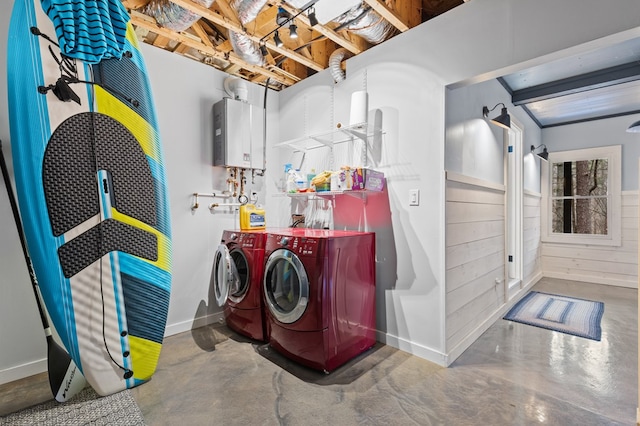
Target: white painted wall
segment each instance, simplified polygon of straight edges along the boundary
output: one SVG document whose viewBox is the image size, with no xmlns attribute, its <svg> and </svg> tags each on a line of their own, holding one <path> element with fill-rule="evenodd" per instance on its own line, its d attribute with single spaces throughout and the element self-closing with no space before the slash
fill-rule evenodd
<svg viewBox="0 0 640 426">
<path fill-rule="evenodd" d="M 617 0 L 615 8 L 600 0 L 543 0 L 535 2 L 520 0 L 473 0 L 348 61 L 348 81 L 345 92 L 362 87 L 366 69 L 366 86 L 370 93 L 370 108 L 381 109 L 386 134 L 383 151 L 378 159 L 390 179 L 388 201 L 391 220 L 387 233 L 385 262 L 396 267 L 384 272 L 384 312 L 378 311 L 378 322 L 387 342 L 421 356 L 446 365 L 444 311 L 444 206 L 445 86 L 457 87 L 486 80 L 560 56 L 577 53 L 616 40 L 620 41 L 640 35 L 640 3 L 635 0 Z M 209 168 L 211 150 L 208 137 L 210 105 L 221 97 L 221 72 L 145 46 L 159 113 L 167 163 L 174 238 L 174 280 L 169 319 L 169 333 L 189 328 L 196 317 L 216 314 L 208 299 L 212 247 L 218 243 L 222 229 L 237 224 L 232 214 L 211 214 L 202 207 L 192 215 L 189 194 L 195 191 L 209 191 L 223 184 L 222 173 Z M 43 369 L 44 344 L 25 269 L 20 260 L 17 236 L 11 236 L 12 224 L 5 195 L 0 192 L 0 263 L 2 296 L 0 300 L 0 379 L 24 377 L 35 371 L 19 366 L 30 363 Z M 268 146 L 279 140 L 300 135 L 316 124 L 325 131 L 327 101 L 311 103 L 313 97 L 331 96 L 329 73 L 323 72 L 281 93 L 279 108 L 276 94 L 269 93 L 271 122 L 280 122 L 279 129 L 271 127 Z M 267 150 L 267 177 L 255 186 L 266 193 L 268 225 L 281 221 L 277 206 L 285 205 L 275 191 L 284 154 Z M 5 85 L 0 84 L 0 136 L 6 143 L 9 139 Z M 305 105 L 317 118 L 304 123 L 278 119 L 278 108 L 285 117 Z M 408 189 L 421 189 L 421 206 L 408 208 Z M 6 81 L 6 43 L 0 43 L 0 81 Z M 8 12 L 0 14 L 0 37 L 6 41 Z M 0 0 L 2 11 L 10 11 L 12 0 Z M 304 101 L 302 94 L 314 94 Z M 258 96 L 252 89 L 252 99 Z"/>
<path fill-rule="evenodd" d="M 541 144 L 541 130 L 521 108 L 513 106 L 510 101 L 510 96 L 496 79 L 484 82 L 447 90 L 446 99 L 445 169 L 449 171 L 491 182 L 504 184 L 503 129 L 490 123 L 488 119 L 500 115 L 501 105 L 492 111 L 487 119 L 483 118 L 482 111 L 483 105 L 492 108 L 498 103 L 502 103 L 507 107 L 509 114 L 523 125 L 524 136 L 522 150 L 524 159 L 523 168 L 523 185 L 525 189 L 540 192 L 539 157 L 530 155 L 530 145 L 537 146 Z"/>
<path fill-rule="evenodd" d="M 442 363 L 442 295 L 438 278 L 443 254 L 433 242 L 441 239 L 442 203 L 433 203 L 441 194 L 443 163 L 442 144 L 429 139 L 427 135 L 444 132 L 443 100 L 444 88 L 427 69 L 404 63 L 382 63 L 350 74 L 346 81 L 335 86 L 327 71 L 283 91 L 280 98 L 281 134 L 288 133 L 289 137 L 299 136 L 333 128 L 339 123 L 348 122 L 351 92 L 367 89 L 369 97 L 369 115 L 381 117 L 384 136 L 378 151 L 371 160 L 372 167 L 384 172 L 387 180 L 388 198 L 379 202 L 386 207 L 381 209 L 376 206 L 364 207 L 367 213 L 353 215 L 353 210 L 362 208 L 362 204 L 340 200 L 336 201 L 337 224 L 342 228 L 369 230 L 362 224 L 374 222 L 378 236 L 377 316 L 381 339 L 399 347 Z M 409 207 L 409 189 L 419 189 L 423 201 L 419 207 Z M 359 220 L 366 215 L 368 220 Z"/>
<path fill-rule="evenodd" d="M 612 118 L 569 125 L 547 128 L 542 130 L 542 141 L 547 145 L 549 152 L 555 152 L 614 145 L 622 145 L 622 191 L 638 190 L 638 177 L 637 160 L 640 155 L 640 133 L 626 133 L 627 126 L 640 119 L 640 114 Z"/>
</svg>

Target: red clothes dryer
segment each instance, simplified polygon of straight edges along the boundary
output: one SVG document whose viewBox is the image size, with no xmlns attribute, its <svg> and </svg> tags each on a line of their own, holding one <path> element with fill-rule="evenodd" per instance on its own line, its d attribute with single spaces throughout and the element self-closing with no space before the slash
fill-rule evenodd
<svg viewBox="0 0 640 426">
<path fill-rule="evenodd" d="M 270 346 L 290 359 L 312 368 L 329 372 L 375 345 L 375 241 L 373 233 L 295 228 L 268 232 L 265 248 L 265 263 L 263 287 Z"/>
<path fill-rule="evenodd" d="M 262 285 L 264 262 L 264 251 L 266 239 L 266 234 L 264 230 L 249 231 L 239 231 L 225 230 L 215 255 L 213 276 L 215 297 L 219 306 L 224 308 L 224 315 L 228 326 L 235 331 L 252 339 L 260 341 L 267 341 L 266 327 L 262 294 Z"/>
</svg>

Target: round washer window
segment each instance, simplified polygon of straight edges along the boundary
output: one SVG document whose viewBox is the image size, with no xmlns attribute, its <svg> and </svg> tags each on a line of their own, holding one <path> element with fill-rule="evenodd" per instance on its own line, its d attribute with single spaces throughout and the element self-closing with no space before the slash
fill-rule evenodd
<svg viewBox="0 0 640 426">
<path fill-rule="evenodd" d="M 286 249 L 280 249 L 273 252 L 268 259 L 265 267 L 264 286 L 264 292 L 269 311 L 279 321 L 285 323 L 292 323 L 298 320 L 303 314 L 308 303 L 309 291 L 309 281 L 305 270 L 298 256 Z"/>
</svg>

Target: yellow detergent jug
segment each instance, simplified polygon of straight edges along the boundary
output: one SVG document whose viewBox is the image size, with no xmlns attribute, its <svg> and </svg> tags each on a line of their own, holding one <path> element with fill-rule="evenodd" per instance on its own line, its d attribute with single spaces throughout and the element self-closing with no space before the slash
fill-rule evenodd
<svg viewBox="0 0 640 426">
<path fill-rule="evenodd" d="M 240 226 L 241 230 L 246 230 L 265 229 L 266 225 L 265 218 L 265 213 L 264 209 L 258 209 L 255 205 L 251 204 L 246 204 L 241 206 L 239 210 L 240 214 Z"/>
</svg>

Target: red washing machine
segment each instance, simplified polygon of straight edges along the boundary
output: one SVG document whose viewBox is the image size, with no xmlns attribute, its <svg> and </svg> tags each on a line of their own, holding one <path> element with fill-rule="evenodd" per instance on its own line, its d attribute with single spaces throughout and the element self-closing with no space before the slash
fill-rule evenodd
<svg viewBox="0 0 640 426">
<path fill-rule="evenodd" d="M 267 341 L 266 327 L 262 294 L 262 285 L 264 261 L 264 250 L 267 235 L 264 230 L 246 231 L 239 231 L 225 230 L 215 255 L 213 276 L 216 301 L 220 307 L 224 307 L 224 315 L 228 326 L 235 331 L 252 339 L 260 341 Z"/>
<path fill-rule="evenodd" d="M 375 345 L 375 244 L 374 233 L 295 228 L 269 232 L 265 248 L 265 263 L 263 287 L 270 346 L 291 359 L 314 369 L 329 372 Z"/>
</svg>

